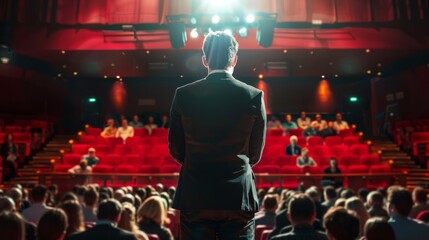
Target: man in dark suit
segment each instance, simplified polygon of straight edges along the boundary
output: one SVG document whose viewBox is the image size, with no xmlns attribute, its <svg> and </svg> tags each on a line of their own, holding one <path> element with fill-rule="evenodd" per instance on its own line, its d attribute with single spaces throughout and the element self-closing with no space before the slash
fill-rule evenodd
<svg viewBox="0 0 429 240">
<path fill-rule="evenodd" d="M 287 146 L 285 151 L 286 155 L 296 156 L 300 156 L 301 154 L 301 149 L 297 144 L 298 138 L 294 135 L 290 137 L 290 145 Z"/>
<path fill-rule="evenodd" d="M 252 167 L 259 162 L 265 141 L 266 123 L 266 116 L 263 98 L 263 92 L 237 80 L 231 75 L 237 62 L 238 44 L 232 35 L 222 32 L 210 32 L 206 37 L 203 44 L 203 65 L 208 68 L 208 77 L 177 89 L 171 108 L 171 124 L 169 134 L 169 147 L 170 153 L 182 166 L 173 205 L 174 208 L 181 210 L 181 239 L 240 239 L 253 239 L 254 231 L 254 213 L 259 207 Z"/>
<path fill-rule="evenodd" d="M 133 233 L 117 228 L 116 225 L 119 221 L 122 210 L 121 204 L 116 200 L 110 199 L 102 201 L 98 208 L 97 215 L 98 221 L 94 227 L 83 232 L 77 233 L 72 235 L 67 239 L 72 240 L 103 240 L 107 239 L 112 240 L 138 240 Z"/>
</svg>

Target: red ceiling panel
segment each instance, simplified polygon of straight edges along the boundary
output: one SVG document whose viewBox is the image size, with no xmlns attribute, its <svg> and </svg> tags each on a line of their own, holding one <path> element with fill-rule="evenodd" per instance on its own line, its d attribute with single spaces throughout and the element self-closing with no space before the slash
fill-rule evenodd
<svg viewBox="0 0 429 240">
<path fill-rule="evenodd" d="M 277 10 L 278 10 L 278 21 L 281 22 L 305 22 L 307 19 L 307 15 L 306 11 L 307 7 L 307 1 L 305 0 L 283 0 L 285 1 L 280 1 L 280 5 Z"/>
<path fill-rule="evenodd" d="M 78 10 L 78 4 L 79 0 L 58 0 L 57 2 L 56 21 L 57 23 L 62 24 L 77 24 Z"/>
<path fill-rule="evenodd" d="M 314 20 L 320 20 L 324 23 L 333 23 L 336 21 L 335 8 L 335 0 L 308 0 L 307 19 L 308 22 L 312 22 Z"/>
<path fill-rule="evenodd" d="M 80 24 L 104 24 L 106 23 L 107 1 L 109 0 L 92 0 L 88 1 L 80 1 L 79 6 L 79 15 L 78 20 Z"/>
<path fill-rule="evenodd" d="M 394 20 L 394 16 L 393 5 L 392 0 L 373 0 L 372 3 L 374 15 L 374 20 L 377 22 L 389 22 Z"/>
<path fill-rule="evenodd" d="M 370 22 L 371 20 L 371 14 L 370 3 L 369 1 L 365 1 L 359 0 L 361 1 L 351 0 L 337 0 L 336 3 L 337 10 L 338 22 Z"/>
<path fill-rule="evenodd" d="M 109 0 L 109 23 L 113 24 L 130 23 L 159 23 L 160 5 L 158 0 L 149 1 L 139 0 Z"/>
</svg>

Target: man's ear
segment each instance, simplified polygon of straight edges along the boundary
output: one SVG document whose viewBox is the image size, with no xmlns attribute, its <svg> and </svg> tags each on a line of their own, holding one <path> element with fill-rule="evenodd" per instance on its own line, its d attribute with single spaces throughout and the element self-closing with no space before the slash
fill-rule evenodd
<svg viewBox="0 0 429 240">
<path fill-rule="evenodd" d="M 204 67 L 209 68 L 209 65 L 205 56 L 202 57 L 202 62 L 204 66 Z"/>
<path fill-rule="evenodd" d="M 238 56 L 236 55 L 231 66 L 234 67 L 235 67 L 238 61 Z"/>
</svg>

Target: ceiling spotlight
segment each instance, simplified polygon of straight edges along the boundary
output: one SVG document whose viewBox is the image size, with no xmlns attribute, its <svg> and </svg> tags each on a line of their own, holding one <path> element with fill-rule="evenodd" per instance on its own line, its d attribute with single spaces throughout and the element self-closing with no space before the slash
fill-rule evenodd
<svg viewBox="0 0 429 240">
<path fill-rule="evenodd" d="M 198 38 L 199 34 L 197 29 L 195 28 L 191 30 L 190 34 L 191 38 Z"/>
<path fill-rule="evenodd" d="M 373 72 L 371 70 L 366 70 L 368 71 L 365 73 L 370 74 Z"/>
<path fill-rule="evenodd" d="M 255 20 L 255 15 L 251 14 L 250 14 L 246 16 L 246 22 L 249 23 L 253 23 Z"/>
<path fill-rule="evenodd" d="M 64 54 L 67 52 L 64 50 L 62 50 L 61 53 Z"/>
<path fill-rule="evenodd" d="M 378 76 L 382 76 L 382 72 L 378 72 L 377 74 Z"/>
<path fill-rule="evenodd" d="M 338 74 L 335 74 L 334 77 L 337 78 L 338 76 Z"/>
<path fill-rule="evenodd" d="M 241 27 L 243 28 L 240 28 L 238 32 L 240 37 L 247 37 L 248 33 L 248 31 L 246 27 Z"/>
<path fill-rule="evenodd" d="M 283 52 L 284 53 L 286 54 L 288 51 L 287 49 L 284 49 Z"/>
<path fill-rule="evenodd" d="M 59 73 L 58 72 L 57 77 L 61 77 L 62 75 L 63 74 Z"/>
<path fill-rule="evenodd" d="M 106 79 L 109 77 L 106 75 L 104 75 L 103 78 Z"/>
<path fill-rule="evenodd" d="M 194 25 L 197 23 L 197 19 L 195 17 L 191 17 L 190 19 L 190 23 Z"/>
<path fill-rule="evenodd" d="M 366 49 L 365 51 L 366 53 L 370 53 L 371 50 L 370 49 Z"/>
<path fill-rule="evenodd" d="M 212 23 L 214 24 L 218 24 L 220 21 L 220 17 L 218 15 L 214 15 L 212 18 Z"/>
<path fill-rule="evenodd" d="M 225 29 L 224 32 L 225 33 L 229 35 L 232 35 L 232 30 L 230 29 Z"/>
<path fill-rule="evenodd" d="M 325 79 L 325 75 L 322 75 L 321 78 L 324 79 Z"/>
<path fill-rule="evenodd" d="M 115 77 L 118 79 L 122 78 L 118 75 Z"/>
<path fill-rule="evenodd" d="M 8 64 L 10 62 L 10 58 L 8 57 L 1 57 L 0 60 L 3 64 Z"/>
<path fill-rule="evenodd" d="M 76 76 L 78 75 L 78 72 L 73 72 L 73 75 Z"/>
<path fill-rule="evenodd" d="M 263 74 L 259 74 L 258 77 L 259 79 L 263 79 L 264 78 Z"/>
</svg>

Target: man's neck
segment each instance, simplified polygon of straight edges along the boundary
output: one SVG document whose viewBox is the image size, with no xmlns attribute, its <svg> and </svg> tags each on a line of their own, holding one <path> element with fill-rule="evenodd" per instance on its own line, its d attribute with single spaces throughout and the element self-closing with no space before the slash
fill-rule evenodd
<svg viewBox="0 0 429 240">
<path fill-rule="evenodd" d="M 224 69 L 210 69 L 209 67 L 208 72 L 208 74 L 220 72 L 225 72 L 231 74 L 233 74 L 234 69 L 232 67 L 228 67 Z"/>
</svg>

